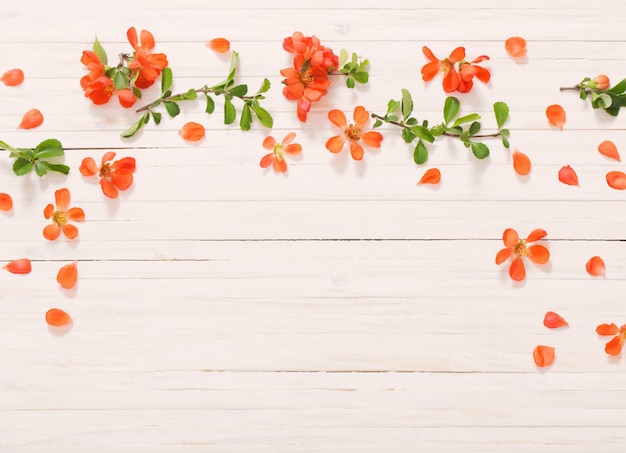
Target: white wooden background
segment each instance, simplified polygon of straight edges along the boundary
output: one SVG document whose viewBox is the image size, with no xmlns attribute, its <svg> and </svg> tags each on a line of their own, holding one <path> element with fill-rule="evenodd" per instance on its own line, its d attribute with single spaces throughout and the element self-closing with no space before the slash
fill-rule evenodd
<svg viewBox="0 0 626 453">
<path fill-rule="evenodd" d="M 607 187 L 604 173 L 625 167 L 598 154 L 598 143 L 610 139 L 626 154 L 626 112 L 614 119 L 558 88 L 604 72 L 615 83 L 626 76 L 626 6 L 619 0 L 594 3 L 530 0 L 515 5 L 500 1 L 446 2 L 319 1 L 302 3 L 278 0 L 227 2 L 193 0 L 104 2 L 24 0 L 0 3 L 0 72 L 18 66 L 27 74 L 22 87 L 0 87 L 0 139 L 19 147 L 32 147 L 45 138 L 58 137 L 66 149 L 71 175 L 14 177 L 9 158 L 0 159 L 0 191 L 13 195 L 14 211 L 0 214 L 0 262 L 28 256 L 33 262 L 33 273 L 22 277 L 0 271 L 0 452 L 130 452 L 599 452 L 626 446 L 626 379 L 623 359 L 609 360 L 594 327 L 603 322 L 626 323 L 626 227 L 625 194 Z M 273 82 L 265 104 L 276 120 L 273 132 L 256 125 L 246 133 L 222 124 L 220 101 L 215 116 L 207 118 L 200 103 L 189 103 L 181 116 L 149 127 L 129 141 L 118 135 L 138 118 L 116 104 L 94 107 L 78 86 L 85 69 L 78 60 L 97 35 L 111 57 L 130 48 L 124 35 L 130 26 L 153 31 L 159 51 L 167 54 L 178 91 L 221 81 L 228 70 L 228 56 L 216 55 L 203 44 L 218 35 L 228 38 L 241 57 L 240 81 L 256 88 L 266 76 Z M 380 114 L 403 87 L 412 91 L 419 117 L 439 121 L 444 98 L 440 77 L 426 85 L 420 77 L 423 44 L 441 57 L 463 44 L 470 58 L 487 53 L 493 80 L 460 97 L 463 111 L 484 113 L 484 127 L 494 128 L 490 105 L 499 100 L 509 103 L 512 146 L 529 155 L 534 164 L 530 177 L 520 178 L 513 171 L 510 152 L 491 140 L 492 157 L 478 162 L 458 142 L 438 141 L 426 166 L 418 167 L 396 129 L 385 127 L 381 151 L 367 151 L 362 163 L 326 151 L 324 141 L 336 132 L 325 115 L 333 107 L 349 112 L 358 104 Z M 282 98 L 279 70 L 291 64 L 281 42 L 295 31 L 317 36 L 329 47 L 357 52 L 371 61 L 371 84 L 349 91 L 336 79 L 329 95 L 312 109 L 307 124 L 297 122 L 294 104 Z M 518 286 L 493 262 L 505 227 L 515 227 L 523 237 L 534 228 L 546 229 L 552 256 L 547 267 L 529 265 L 527 280 Z M 137 158 L 135 184 L 117 200 L 105 199 L 98 184 L 81 176 L 77 168 L 84 156 L 99 158 L 108 150 Z M 43 239 L 43 209 L 60 186 L 71 189 L 73 203 L 87 213 L 77 241 Z M 287 177 L 259 168 L 264 136 L 280 138 L 296 130 L 303 157 L 290 160 Z M 65 309 L 75 318 L 71 331 L 61 336 L 48 330 L 43 316 L 51 306 Z M 78 259 L 79 283 L 74 291 L 62 291 L 54 279 L 58 268 Z M 185 143 L 176 132 L 190 119 L 206 125 L 208 137 L 196 146 Z M 528 39 L 528 61 L 518 63 L 505 54 L 504 39 L 517 34 Z M 531 352 L 538 343 L 556 346 L 557 359 L 548 370 L 535 367 Z M 560 103 L 569 115 L 563 132 L 548 126 L 544 111 L 552 103 Z M 44 112 L 45 124 L 32 131 L 16 130 L 23 113 L 33 107 Z M 541 325 L 547 310 L 557 311 L 571 323 L 568 329 L 552 332 Z M 600 254 L 608 264 L 605 278 L 591 278 L 585 271 L 586 260 Z M 556 180 L 559 167 L 570 164 L 579 173 L 580 187 L 565 186 Z M 415 186 L 424 170 L 438 166 L 443 176 L 439 187 Z"/>
</svg>

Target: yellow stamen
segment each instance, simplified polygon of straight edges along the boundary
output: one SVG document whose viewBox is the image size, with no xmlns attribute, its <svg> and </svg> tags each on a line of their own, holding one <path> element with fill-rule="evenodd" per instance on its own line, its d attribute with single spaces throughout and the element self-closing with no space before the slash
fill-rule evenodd
<svg viewBox="0 0 626 453">
<path fill-rule="evenodd" d="M 526 247 L 525 242 L 524 240 L 520 240 L 518 244 L 516 246 L 514 250 L 515 255 L 518 256 L 527 256 L 527 257 L 532 255 L 532 252 Z"/>
<path fill-rule="evenodd" d="M 351 124 L 345 129 L 345 134 L 349 139 L 354 140 L 359 140 L 360 136 L 361 130 L 355 126 Z"/>
</svg>

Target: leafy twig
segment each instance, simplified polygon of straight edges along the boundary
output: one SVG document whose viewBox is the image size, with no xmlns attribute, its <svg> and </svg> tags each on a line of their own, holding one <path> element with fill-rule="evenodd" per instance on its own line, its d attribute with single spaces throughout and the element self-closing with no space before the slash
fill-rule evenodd
<svg viewBox="0 0 626 453">
<path fill-rule="evenodd" d="M 20 148 L 15 148 L 0 140 L 0 149 L 6 150 L 10 151 L 9 157 L 16 158 L 13 165 L 13 172 L 18 176 L 26 175 L 34 169 L 38 176 L 43 176 L 49 171 L 58 172 L 64 174 L 68 174 L 70 169 L 68 165 L 50 162 L 49 163 L 48 158 L 55 158 L 64 156 L 64 151 L 59 140 L 55 139 L 47 139 L 38 144 L 34 149 Z"/>
<path fill-rule="evenodd" d="M 608 78 L 605 76 L 599 76 L 594 79 L 586 77 L 578 84 L 572 87 L 561 87 L 560 91 L 578 91 L 580 98 L 584 100 L 590 98 L 591 104 L 594 109 L 602 109 L 611 116 L 617 116 L 621 108 L 626 106 L 626 78 L 611 88 L 602 89 L 596 80 L 600 77 L 604 77 L 607 81 L 606 83 L 608 86 Z"/>
</svg>

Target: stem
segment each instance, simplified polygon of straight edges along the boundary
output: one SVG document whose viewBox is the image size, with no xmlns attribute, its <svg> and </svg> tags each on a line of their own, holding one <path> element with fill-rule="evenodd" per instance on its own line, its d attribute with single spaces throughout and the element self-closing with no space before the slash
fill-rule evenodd
<svg viewBox="0 0 626 453">
<path fill-rule="evenodd" d="M 372 112 L 371 117 L 380 120 L 386 123 L 391 124 L 403 128 L 410 128 L 410 127 L 401 122 L 397 121 L 386 120 L 384 117 Z M 474 138 L 493 138 L 501 136 L 500 132 L 489 134 L 480 134 L 472 136 Z M 455 134 L 447 132 L 443 132 L 442 136 L 456 137 L 460 137 L 460 134 Z"/>
<path fill-rule="evenodd" d="M 157 100 L 143 106 L 136 110 L 136 113 L 140 113 L 144 111 L 147 111 L 161 103 L 167 101 L 180 97 L 188 93 L 188 91 L 181 93 L 173 94 L 167 97 L 157 99 Z M 200 88 L 193 90 L 197 93 L 205 94 L 210 93 L 214 93 L 218 90 L 211 88 Z M 255 99 L 255 96 L 245 95 L 247 96 L 234 96 L 242 100 L 251 100 Z M 224 93 L 228 93 L 228 91 L 223 91 Z"/>
</svg>

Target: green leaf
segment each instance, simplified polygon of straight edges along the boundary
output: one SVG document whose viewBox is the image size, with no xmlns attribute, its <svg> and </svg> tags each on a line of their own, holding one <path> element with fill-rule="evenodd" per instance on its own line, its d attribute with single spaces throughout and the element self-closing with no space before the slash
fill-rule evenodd
<svg viewBox="0 0 626 453">
<path fill-rule="evenodd" d="M 351 89 L 355 87 L 355 79 L 352 77 L 347 77 L 346 82 L 346 86 Z"/>
<path fill-rule="evenodd" d="M 417 126 L 411 127 L 411 129 L 412 133 L 421 139 L 426 141 L 432 144 L 435 140 L 435 138 L 427 128 L 423 126 L 419 125 Z"/>
<path fill-rule="evenodd" d="M 428 151 L 426 147 L 421 140 L 419 140 L 414 150 L 414 162 L 419 165 L 423 164 L 427 161 L 428 157 Z"/>
<path fill-rule="evenodd" d="M 414 126 L 418 124 L 418 120 L 416 118 L 410 117 L 412 118 L 408 118 L 405 122 L 406 125 L 410 126 Z"/>
<path fill-rule="evenodd" d="M 612 99 L 610 94 L 602 93 L 592 93 L 591 97 L 592 108 L 601 108 L 605 109 L 609 108 L 612 104 Z"/>
<path fill-rule="evenodd" d="M 413 104 L 412 97 L 409 91 L 403 88 L 402 90 L 401 88 L 402 96 L 402 100 L 401 105 L 403 118 L 405 118 L 405 119 L 409 117 L 413 109 Z"/>
<path fill-rule="evenodd" d="M 609 115 L 613 116 L 617 116 L 623 104 L 621 100 L 621 97 L 616 96 L 615 94 L 610 94 L 612 101 L 610 107 L 604 109 Z"/>
<path fill-rule="evenodd" d="M 170 101 L 164 101 L 164 105 L 170 117 L 174 117 L 178 115 L 180 113 L 180 109 L 178 105 L 174 102 Z"/>
<path fill-rule="evenodd" d="M 498 130 L 500 130 L 508 118 L 509 113 L 509 109 L 507 104 L 503 102 L 499 101 L 499 102 L 494 103 L 493 107 L 496 119 Z"/>
<path fill-rule="evenodd" d="M 480 130 L 481 129 L 481 125 L 479 122 L 475 121 L 476 122 L 472 122 L 469 128 L 469 136 L 473 136 L 477 134 Z"/>
<path fill-rule="evenodd" d="M 150 115 L 148 113 L 141 118 L 133 125 L 121 134 L 122 138 L 127 138 L 131 137 L 146 123 L 145 119 L 146 115 Z"/>
<path fill-rule="evenodd" d="M 162 114 L 161 113 L 152 111 L 152 116 L 153 120 L 156 125 L 160 124 L 162 116 Z"/>
<path fill-rule="evenodd" d="M 37 159 L 55 157 L 64 156 L 64 151 L 60 141 L 56 139 L 47 139 L 38 144 L 34 150 L 33 157 Z"/>
<path fill-rule="evenodd" d="M 344 49 L 342 49 L 340 50 L 339 61 L 339 66 L 342 66 L 347 62 L 349 55 L 348 51 Z"/>
<path fill-rule="evenodd" d="M 239 85 L 229 88 L 228 91 L 233 97 L 240 97 L 238 98 L 245 96 L 247 93 L 248 89 L 247 85 L 241 84 L 243 85 Z"/>
<path fill-rule="evenodd" d="M 66 175 L 70 172 L 70 167 L 64 164 L 55 164 L 45 161 L 40 161 L 40 162 L 47 170 L 52 171 L 58 172 Z"/>
<path fill-rule="evenodd" d="M 108 58 L 106 53 L 104 49 L 96 36 L 93 45 L 92 50 L 99 58 L 104 65 L 108 65 Z"/>
<path fill-rule="evenodd" d="M 621 80 L 619 83 L 608 90 L 606 90 L 606 92 L 616 94 L 622 94 L 625 90 L 626 92 L 626 79 Z"/>
<path fill-rule="evenodd" d="M 460 107 L 460 101 L 454 97 L 450 96 L 446 98 L 444 105 L 444 120 L 446 125 L 449 124 L 452 119 L 456 117 L 459 111 Z"/>
<path fill-rule="evenodd" d="M 273 127 L 273 119 L 269 112 L 257 105 L 252 105 L 252 109 L 256 115 L 260 122 L 264 127 L 271 128 Z"/>
<path fill-rule="evenodd" d="M 394 115 L 386 115 L 385 118 L 386 120 L 391 121 L 396 121 L 396 123 L 399 119 L 398 116 Z"/>
<path fill-rule="evenodd" d="M 232 102 L 228 97 L 225 97 L 224 108 L 224 124 L 230 124 L 234 122 L 236 118 L 236 111 L 235 107 Z"/>
<path fill-rule="evenodd" d="M 152 107 L 156 107 L 158 105 L 159 101 L 169 97 L 172 95 L 172 91 L 171 90 L 167 90 L 163 92 L 159 100 L 155 101 L 152 105 Z"/>
<path fill-rule="evenodd" d="M 270 89 L 271 85 L 269 79 L 265 78 L 261 86 L 257 92 L 257 94 L 265 93 L 266 92 Z"/>
<path fill-rule="evenodd" d="M 383 123 L 380 119 L 376 119 L 376 120 L 373 125 L 373 128 L 377 128 L 381 126 Z"/>
<path fill-rule="evenodd" d="M 488 157 L 490 152 L 488 147 L 482 143 L 471 142 L 471 146 L 473 154 L 479 159 L 483 159 L 487 157 L 487 155 Z"/>
<path fill-rule="evenodd" d="M 133 94 L 139 99 L 143 98 L 142 97 L 142 93 L 140 89 L 136 87 L 133 86 L 132 89 Z"/>
<path fill-rule="evenodd" d="M 503 146 L 508 149 L 510 146 L 509 140 L 504 136 L 501 137 Z"/>
<path fill-rule="evenodd" d="M 35 161 L 34 164 L 34 168 L 37 175 L 41 177 L 47 173 L 47 169 L 43 163 L 39 161 Z"/>
<path fill-rule="evenodd" d="M 356 72 L 352 74 L 352 76 L 356 82 L 357 82 L 361 84 L 367 84 L 369 80 L 369 76 L 368 72 L 367 72 L 359 71 L 361 72 Z"/>
<path fill-rule="evenodd" d="M 413 134 L 411 130 L 407 128 L 403 128 L 402 131 L 402 136 L 403 140 L 407 143 L 411 143 L 416 137 L 415 134 Z"/>
<path fill-rule="evenodd" d="M 476 113 L 474 113 L 458 118 L 453 124 L 453 128 L 455 127 L 463 124 L 481 119 L 480 115 Z"/>
<path fill-rule="evenodd" d="M 247 103 L 243 106 L 240 119 L 240 123 L 239 123 L 241 130 L 245 131 L 250 130 L 251 126 L 252 119 L 252 115 L 250 105 Z"/>
<path fill-rule="evenodd" d="M 444 131 L 444 126 L 442 125 L 436 125 L 430 129 L 430 132 L 433 137 L 437 137 L 443 135 Z"/>
<path fill-rule="evenodd" d="M 15 148 L 14 148 L 3 141 L 0 141 L 0 148 L 8 150 L 16 154 L 20 154 L 20 152 Z"/>
<path fill-rule="evenodd" d="M 206 110 L 205 108 L 206 113 L 211 114 L 214 112 L 215 108 L 215 103 L 212 97 L 207 93 L 206 96 Z"/>
<path fill-rule="evenodd" d="M 191 88 L 182 96 L 182 100 L 193 100 L 197 99 L 198 94 L 195 89 Z"/>
<path fill-rule="evenodd" d="M 121 90 L 129 88 L 129 82 L 128 75 L 123 72 L 125 71 L 120 70 L 116 70 L 113 77 L 113 83 L 116 90 Z"/>
<path fill-rule="evenodd" d="M 400 101 L 398 101 L 391 99 L 388 103 L 387 115 L 388 115 L 396 111 L 400 106 Z"/>
<path fill-rule="evenodd" d="M 465 147 L 469 146 L 469 139 L 470 131 L 468 130 L 466 130 L 462 132 L 459 138 L 461 142 L 462 142 L 467 146 Z"/>
<path fill-rule="evenodd" d="M 173 75 L 171 69 L 172 68 L 166 67 L 162 69 L 161 74 L 161 93 L 165 93 L 171 87 L 173 79 Z"/>
<path fill-rule="evenodd" d="M 18 176 L 22 176 L 27 174 L 31 172 L 33 166 L 33 162 L 29 160 L 20 157 L 20 158 L 16 159 L 13 165 L 13 170 L 14 174 Z"/>
</svg>

